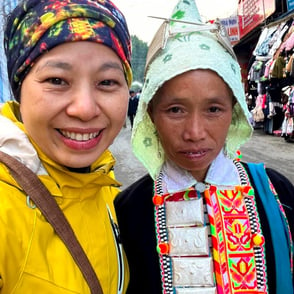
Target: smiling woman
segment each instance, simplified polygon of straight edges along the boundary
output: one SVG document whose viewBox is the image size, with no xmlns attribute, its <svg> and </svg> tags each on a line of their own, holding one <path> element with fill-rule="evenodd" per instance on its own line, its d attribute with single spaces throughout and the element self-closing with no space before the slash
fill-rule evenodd
<svg viewBox="0 0 294 294">
<path fill-rule="evenodd" d="M 36 288 L 42 293 L 125 293 L 129 277 L 128 268 L 119 242 L 113 200 L 117 193 L 120 183 L 116 181 L 113 170 L 115 161 L 108 148 L 120 130 L 125 120 L 128 104 L 129 87 L 132 81 L 130 37 L 124 16 L 112 2 L 107 0 L 24 0 L 14 9 L 8 19 L 5 31 L 5 47 L 9 81 L 15 100 L 5 103 L 0 110 L 0 149 L 1 161 L 13 157 L 21 167 L 25 166 L 36 175 L 37 181 L 27 177 L 25 187 L 13 172 L 9 172 L 5 164 L 0 163 L 0 241 L 0 293 L 32 293 Z M 74 255 L 64 237 L 56 227 L 51 227 L 52 219 L 62 227 L 61 233 L 65 231 L 51 203 L 68 222 L 69 228 L 80 244 L 88 265 L 87 271 L 80 270 L 79 256 Z M 33 195 L 25 190 L 28 185 L 42 198 L 32 203 Z M 40 186 L 48 190 L 49 199 L 39 190 Z M 43 210 L 42 203 L 49 211 Z M 73 245 L 73 239 L 68 243 Z"/>
<path fill-rule="evenodd" d="M 81 41 L 66 43 L 54 48 L 36 62 L 22 83 L 20 110 L 23 122 L 34 143 L 50 158 L 61 165 L 73 168 L 80 168 L 90 166 L 112 142 L 114 138 L 122 127 L 127 109 L 128 89 L 121 61 L 114 51 L 102 44 Z M 80 60 L 85 60 L 81 64 Z M 113 111 L 115 105 L 116 112 Z"/>
</svg>

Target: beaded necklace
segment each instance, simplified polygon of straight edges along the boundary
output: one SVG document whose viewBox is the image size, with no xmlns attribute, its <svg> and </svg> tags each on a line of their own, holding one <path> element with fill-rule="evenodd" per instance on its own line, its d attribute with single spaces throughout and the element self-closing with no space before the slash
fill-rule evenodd
<svg viewBox="0 0 294 294">
<path fill-rule="evenodd" d="M 155 193 L 153 200 L 155 207 L 155 218 L 159 257 L 161 270 L 163 293 L 169 294 L 226 293 L 239 294 L 250 293 L 268 293 L 266 272 L 264 240 L 255 201 L 254 191 L 249 182 L 249 178 L 242 164 L 236 161 L 235 164 L 238 170 L 242 185 L 234 187 L 222 187 L 210 185 L 192 187 L 187 190 L 165 195 L 162 188 L 162 173 L 155 182 Z M 207 207 L 208 219 L 208 227 L 206 224 L 204 211 Z M 208 240 L 211 233 L 211 245 Z M 199 187 L 205 188 L 199 191 Z"/>
</svg>

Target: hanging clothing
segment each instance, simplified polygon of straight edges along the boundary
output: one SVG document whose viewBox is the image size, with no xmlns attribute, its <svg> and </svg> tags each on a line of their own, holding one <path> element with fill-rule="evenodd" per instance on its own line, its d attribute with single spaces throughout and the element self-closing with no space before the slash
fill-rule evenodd
<svg viewBox="0 0 294 294">
<path fill-rule="evenodd" d="M 282 99 L 280 82 L 281 84 L 281 79 L 276 79 L 272 78 L 269 85 L 266 89 L 266 99 L 264 109 L 264 114 L 265 118 L 264 123 L 264 129 L 265 133 L 269 134 L 273 134 L 274 131 L 280 129 L 282 125 L 284 117 Z"/>
<path fill-rule="evenodd" d="M 268 56 L 271 47 L 270 43 L 272 39 L 278 28 L 278 26 L 270 26 L 272 27 L 268 27 L 264 28 L 260 36 L 259 40 L 253 53 L 256 56 Z"/>
<path fill-rule="evenodd" d="M 290 57 L 287 63 L 285 68 L 286 72 L 286 75 L 288 75 L 293 78 L 294 78 L 294 52 Z M 293 35 L 294 37 L 294 32 Z"/>
<path fill-rule="evenodd" d="M 271 72 L 271 78 L 283 79 L 282 78 L 284 77 L 285 69 L 286 64 L 285 59 L 283 56 L 279 56 L 275 61 L 274 65 Z"/>
<path fill-rule="evenodd" d="M 284 118 L 282 126 L 282 136 L 286 139 L 284 140 L 289 141 L 294 138 L 294 87 L 292 87 L 289 93 L 289 96 L 287 104 L 285 105 L 284 114 Z"/>
</svg>

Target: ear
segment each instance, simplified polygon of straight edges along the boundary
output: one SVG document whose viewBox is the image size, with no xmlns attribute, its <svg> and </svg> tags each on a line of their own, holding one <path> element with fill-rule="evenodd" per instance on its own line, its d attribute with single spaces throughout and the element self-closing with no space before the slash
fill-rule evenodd
<svg viewBox="0 0 294 294">
<path fill-rule="evenodd" d="M 233 96 L 232 101 L 232 105 L 233 109 L 234 107 L 237 103 L 237 98 L 236 100 L 235 96 Z"/>
</svg>

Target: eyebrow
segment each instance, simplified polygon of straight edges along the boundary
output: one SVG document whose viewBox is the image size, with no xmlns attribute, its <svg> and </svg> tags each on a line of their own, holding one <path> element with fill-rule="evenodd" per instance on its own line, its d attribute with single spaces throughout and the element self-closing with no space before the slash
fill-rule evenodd
<svg viewBox="0 0 294 294">
<path fill-rule="evenodd" d="M 100 66 L 99 71 L 107 70 L 110 69 L 114 69 L 119 70 L 123 72 L 124 72 L 122 65 L 118 63 L 114 62 L 107 62 L 103 63 L 101 67 Z"/>
<path fill-rule="evenodd" d="M 47 67 L 56 68 L 58 68 L 66 70 L 69 70 L 73 67 L 68 63 L 60 61 L 47 61 L 46 63 L 39 66 L 36 70 L 36 72 L 37 72 Z"/>
<path fill-rule="evenodd" d="M 36 70 L 37 72 L 47 67 L 64 69 L 65 70 L 70 70 L 72 69 L 72 65 L 66 62 L 58 61 L 47 61 L 46 63 L 42 65 Z M 105 62 L 99 67 L 98 71 L 102 71 L 112 69 L 121 70 L 119 71 L 124 72 L 123 68 L 122 68 L 121 64 L 114 62 Z"/>
</svg>

